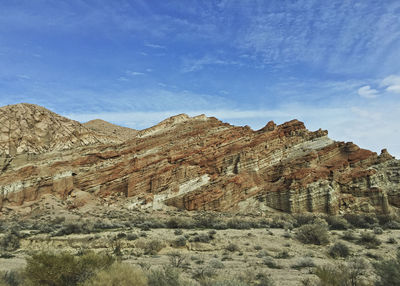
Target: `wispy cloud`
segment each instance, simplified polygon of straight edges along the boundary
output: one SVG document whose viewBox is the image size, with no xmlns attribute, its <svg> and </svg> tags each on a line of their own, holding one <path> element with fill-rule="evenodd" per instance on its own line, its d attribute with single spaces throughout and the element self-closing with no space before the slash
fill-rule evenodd
<svg viewBox="0 0 400 286">
<path fill-rule="evenodd" d="M 239 66 L 243 64 L 238 61 L 234 60 L 228 60 L 219 58 L 216 56 L 211 56 L 207 55 L 200 58 L 183 58 L 183 66 L 181 70 L 184 73 L 197 71 L 201 70 L 207 66 L 218 65 L 235 65 Z"/>
<path fill-rule="evenodd" d="M 361 97 L 368 98 L 376 98 L 378 94 L 378 91 L 376 89 L 372 89 L 369 85 L 361 87 L 358 89 L 358 93 Z"/>
<path fill-rule="evenodd" d="M 386 89 L 386 91 L 396 93 L 400 93 L 400 76 L 395 75 L 391 75 L 382 80 L 380 86 Z"/>
<path fill-rule="evenodd" d="M 146 74 L 144 72 L 132 71 L 128 70 L 127 72 L 126 70 L 126 74 L 130 76 L 141 76 Z"/>
<path fill-rule="evenodd" d="M 166 47 L 162 45 L 150 43 L 146 43 L 145 46 L 150 48 L 157 49 L 166 49 Z"/>
<path fill-rule="evenodd" d="M 376 84 L 376 89 L 370 87 L 372 86 L 369 85 L 363 86 L 358 89 L 358 93 L 361 97 L 368 98 L 375 98 L 382 95 L 386 93 L 400 93 L 400 76 L 396 75 L 390 75 L 381 80 L 380 80 L 378 84 Z"/>
</svg>

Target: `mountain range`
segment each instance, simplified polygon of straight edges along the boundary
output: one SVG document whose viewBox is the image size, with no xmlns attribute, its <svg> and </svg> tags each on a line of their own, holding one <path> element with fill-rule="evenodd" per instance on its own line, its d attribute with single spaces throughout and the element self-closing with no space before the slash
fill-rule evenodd
<svg viewBox="0 0 400 286">
<path fill-rule="evenodd" d="M 182 114 L 171 117 L 148 129 L 138 130 L 118 126 L 98 119 L 82 124 L 59 115 L 37 105 L 23 103 L 0 107 L 0 205 L 2 209 L 28 206 L 45 195 L 52 195 L 73 202 L 69 207 L 81 207 L 89 201 L 103 198 L 122 197 L 126 207 L 152 210 L 174 208 L 191 210 L 238 211 L 281 211 L 291 213 L 312 212 L 334 214 L 352 212 L 390 213 L 400 207 L 400 163 L 384 149 L 380 154 L 360 148 L 351 142 L 338 142 L 329 138 L 326 130 L 308 131 L 302 122 L 294 120 L 278 125 L 271 121 L 259 130 L 227 124 L 215 118 L 202 115 L 192 117 Z"/>
</svg>

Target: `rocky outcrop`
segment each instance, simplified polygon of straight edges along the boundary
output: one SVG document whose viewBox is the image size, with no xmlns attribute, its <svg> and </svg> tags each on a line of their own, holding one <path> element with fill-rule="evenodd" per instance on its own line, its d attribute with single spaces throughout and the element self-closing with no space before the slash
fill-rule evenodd
<svg viewBox="0 0 400 286">
<path fill-rule="evenodd" d="M 279 125 L 270 122 L 262 129 L 254 131 L 247 127 L 235 127 L 204 115 L 193 117 L 179 115 L 168 119 L 149 129 L 139 131 L 135 137 L 120 144 L 109 141 L 99 144 L 82 144 L 72 148 L 54 149 L 36 154 L 23 153 L 10 156 L 3 156 L 0 160 L 0 197 L 3 205 L 19 204 L 38 199 L 42 194 L 53 193 L 66 199 L 72 191 L 87 192 L 96 197 L 105 197 L 117 193 L 125 196 L 127 207 L 156 209 L 170 206 L 190 210 L 236 211 L 248 202 L 257 201 L 259 206 L 265 206 L 290 213 L 311 212 L 334 213 L 352 211 L 386 213 L 400 206 L 400 163 L 384 150 L 380 155 L 360 148 L 353 143 L 335 142 L 327 137 L 327 131 L 319 130 L 312 132 L 306 129 L 302 122 L 295 120 Z"/>
</svg>

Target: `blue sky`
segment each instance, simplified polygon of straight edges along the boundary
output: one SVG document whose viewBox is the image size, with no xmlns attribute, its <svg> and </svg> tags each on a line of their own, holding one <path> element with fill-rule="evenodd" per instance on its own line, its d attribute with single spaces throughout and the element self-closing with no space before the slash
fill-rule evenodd
<svg viewBox="0 0 400 286">
<path fill-rule="evenodd" d="M 97 118 L 138 129 L 148 127 L 171 115 L 182 113 L 193 115 L 204 113 L 236 125 L 249 125 L 256 130 L 271 120 L 281 123 L 294 118 L 304 121 L 309 129 L 328 129 L 331 138 L 355 143 L 378 152 L 385 147 L 393 154 L 400 158 L 400 0 L 373 1 L 368 0 L 356 1 L 335 0 L 329 1 L 272 1 L 191 1 L 142 1 L 40 0 L 14 1 L 0 0 L 0 105 L 28 102 L 35 103 L 82 122 Z"/>
</svg>

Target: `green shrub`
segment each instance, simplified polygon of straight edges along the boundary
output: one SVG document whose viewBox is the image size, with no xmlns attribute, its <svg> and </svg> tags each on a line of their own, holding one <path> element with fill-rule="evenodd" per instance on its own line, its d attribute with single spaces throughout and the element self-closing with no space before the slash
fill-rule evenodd
<svg viewBox="0 0 400 286">
<path fill-rule="evenodd" d="M 179 270 L 177 268 L 169 267 L 162 267 L 164 268 L 159 268 L 151 270 L 147 275 L 148 281 L 148 285 L 151 286 L 184 286 L 186 285 L 182 279 L 181 279 Z"/>
<path fill-rule="evenodd" d="M 9 232 L 0 238 L 0 250 L 5 251 L 12 251 L 17 250 L 20 246 L 20 240 L 19 235 L 13 232 Z"/>
<path fill-rule="evenodd" d="M 236 244 L 230 243 L 224 248 L 227 250 L 231 252 L 234 252 L 239 250 L 239 248 Z"/>
<path fill-rule="evenodd" d="M 345 219 L 343 217 L 337 216 L 327 216 L 325 219 L 327 222 L 331 230 L 347 230 L 350 226 L 349 222 Z"/>
<path fill-rule="evenodd" d="M 363 232 L 362 232 L 358 242 L 359 243 L 367 247 L 368 248 L 377 248 L 381 243 L 381 241 L 377 238 L 375 234 L 371 232 L 365 232 L 367 231 Z"/>
<path fill-rule="evenodd" d="M 92 278 L 84 283 L 83 286 L 133 286 L 148 286 L 147 278 L 143 271 L 139 269 L 123 263 L 114 263 L 108 270 L 104 270 L 100 271 Z"/>
<path fill-rule="evenodd" d="M 363 275 L 365 275 L 368 268 L 366 261 L 362 259 L 356 259 L 351 261 L 346 264 L 330 265 L 326 265 L 316 268 L 315 275 L 321 280 L 319 285 L 328 286 L 356 286 L 361 285 L 360 282 Z"/>
<path fill-rule="evenodd" d="M 295 226 L 299 227 L 303 225 L 310 224 L 312 224 L 315 219 L 316 219 L 316 215 L 311 213 L 304 213 L 302 214 L 296 214 L 292 217 L 295 219 Z"/>
<path fill-rule="evenodd" d="M 0 272 L 0 286 L 17 286 L 22 285 L 24 278 L 21 272 L 22 271 L 14 271 L 16 270 L 12 271 Z"/>
<path fill-rule="evenodd" d="M 385 260 L 374 264 L 375 271 L 377 275 L 378 279 L 376 283 L 377 286 L 399 286 L 400 284 L 400 252 L 398 252 L 396 258 L 394 259 Z"/>
<path fill-rule="evenodd" d="M 341 242 L 337 242 L 331 247 L 329 251 L 329 255 L 334 258 L 341 257 L 345 258 L 349 256 L 350 255 L 350 251 L 349 247 L 345 244 Z"/>
<path fill-rule="evenodd" d="M 377 218 L 374 214 L 345 214 L 344 217 L 351 225 L 357 228 L 371 228 L 379 222 Z"/>
<path fill-rule="evenodd" d="M 265 257 L 263 260 L 263 264 L 267 266 L 272 269 L 281 269 L 282 267 L 281 265 L 277 264 L 273 258 L 269 257 Z"/>
<path fill-rule="evenodd" d="M 329 243 L 329 238 L 328 227 L 326 222 L 320 219 L 316 219 L 313 224 L 306 224 L 298 228 L 296 236 L 298 240 L 304 243 L 309 244 L 324 245 L 328 243 Z"/>
<path fill-rule="evenodd" d="M 300 259 L 297 262 L 291 266 L 291 268 L 296 269 L 309 268 L 314 267 L 316 266 L 313 260 L 309 257 L 304 257 Z"/>
<path fill-rule="evenodd" d="M 186 245 L 186 243 L 187 239 L 183 236 L 178 236 L 172 243 L 174 247 L 182 247 Z"/>
<path fill-rule="evenodd" d="M 192 242 L 198 242 L 207 243 L 211 241 L 214 237 L 214 236 L 207 233 L 201 233 L 194 236 L 194 237 L 189 240 Z"/>
<path fill-rule="evenodd" d="M 356 238 L 355 232 L 352 230 L 348 230 L 344 232 L 343 231 L 342 239 L 349 241 L 354 241 Z"/>
<path fill-rule="evenodd" d="M 87 253 L 81 256 L 77 257 L 65 252 L 58 254 L 44 252 L 40 252 L 32 255 L 33 256 L 27 258 L 27 264 L 24 271 L 24 274 L 29 285 L 36 286 L 46 285 L 51 286 L 57 285 L 58 286 L 72 286 L 85 281 L 93 276 L 96 271 L 109 268 L 114 261 L 112 257 L 105 255 L 96 254 L 92 252 Z"/>
</svg>

